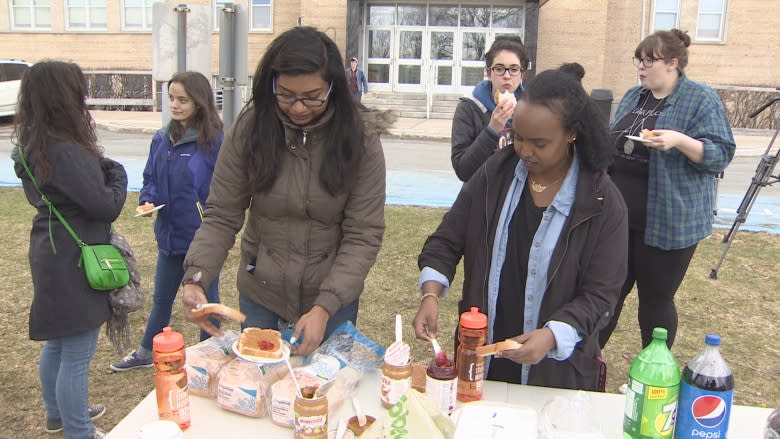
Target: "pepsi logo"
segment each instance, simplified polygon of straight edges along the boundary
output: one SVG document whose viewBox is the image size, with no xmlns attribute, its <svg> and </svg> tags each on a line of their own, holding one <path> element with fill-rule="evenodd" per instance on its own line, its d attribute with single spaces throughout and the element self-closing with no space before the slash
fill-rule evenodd
<svg viewBox="0 0 780 439">
<path fill-rule="evenodd" d="M 695 399 L 691 409 L 693 418 L 700 426 L 708 428 L 714 428 L 719 426 L 723 421 L 726 416 L 726 403 L 721 397 L 714 395 L 704 395 Z"/>
</svg>

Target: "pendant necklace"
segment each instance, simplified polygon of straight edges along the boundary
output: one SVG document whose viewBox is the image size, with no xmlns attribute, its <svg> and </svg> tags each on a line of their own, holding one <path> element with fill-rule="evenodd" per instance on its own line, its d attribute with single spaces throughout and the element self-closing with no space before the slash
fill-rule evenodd
<svg viewBox="0 0 780 439">
<path fill-rule="evenodd" d="M 644 102 L 640 108 L 638 113 L 631 125 L 626 132 L 629 135 L 633 135 L 634 129 L 637 122 L 645 109 L 647 103 L 652 92 L 648 91 L 648 93 Z M 665 101 L 666 96 L 658 101 L 653 109 L 643 117 L 639 126 L 637 126 L 637 129 L 643 127 L 645 120 L 657 110 Z M 628 155 L 631 155 L 634 149 L 634 140 L 626 139 L 623 146 L 623 152 Z M 639 135 L 638 131 L 636 135 Z"/>
<path fill-rule="evenodd" d="M 545 191 L 548 187 L 557 183 L 563 179 L 563 177 L 559 178 L 556 180 L 546 185 L 543 185 L 537 182 L 531 177 L 529 176 L 531 190 L 537 193 L 541 193 Z"/>
</svg>

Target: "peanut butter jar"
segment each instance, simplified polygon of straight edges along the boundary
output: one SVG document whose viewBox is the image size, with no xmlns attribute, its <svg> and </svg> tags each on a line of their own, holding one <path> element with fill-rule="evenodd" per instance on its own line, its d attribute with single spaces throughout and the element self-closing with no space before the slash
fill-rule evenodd
<svg viewBox="0 0 780 439">
<path fill-rule="evenodd" d="M 404 366 L 397 366 L 384 362 L 382 368 L 381 394 L 380 396 L 383 407 L 388 408 L 394 406 L 407 391 L 411 388 L 412 380 L 412 364 L 410 360 Z"/>
<path fill-rule="evenodd" d="M 296 396 L 294 404 L 294 439 L 327 439 L 328 435 L 328 402 L 326 396 L 314 398 L 317 387 L 310 386 L 301 388 L 301 396 Z"/>
</svg>

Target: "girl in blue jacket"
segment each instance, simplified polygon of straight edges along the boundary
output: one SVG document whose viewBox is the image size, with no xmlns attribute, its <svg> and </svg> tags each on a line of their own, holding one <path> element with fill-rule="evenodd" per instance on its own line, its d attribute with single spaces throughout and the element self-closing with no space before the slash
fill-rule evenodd
<svg viewBox="0 0 780 439">
<path fill-rule="evenodd" d="M 159 208 L 154 226 L 158 252 L 152 308 L 143 338 L 138 349 L 109 367 L 115 371 L 124 371 L 136 368 L 152 366 L 152 338 L 169 324 L 174 300 L 183 277 L 183 261 L 193 237 L 201 222 L 202 208 L 205 204 L 217 156 L 223 140 L 223 125 L 215 105 L 212 88 L 207 78 L 198 72 L 183 72 L 173 75 L 168 87 L 172 120 L 153 137 L 147 162 L 143 174 L 143 185 L 139 198 L 139 212 L 155 207 Z M 208 302 L 219 303 L 218 278 L 212 282 L 207 291 Z M 202 331 L 201 339 L 208 338 L 208 334 Z"/>
</svg>

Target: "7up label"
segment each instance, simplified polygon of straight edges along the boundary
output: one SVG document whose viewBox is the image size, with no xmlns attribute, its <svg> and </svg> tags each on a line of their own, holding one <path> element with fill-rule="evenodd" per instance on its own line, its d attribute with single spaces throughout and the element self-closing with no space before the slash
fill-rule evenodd
<svg viewBox="0 0 780 439">
<path fill-rule="evenodd" d="M 630 378 L 626 395 L 626 403 L 624 421 L 624 439 L 667 439 L 672 438 L 675 425 L 679 393 L 679 385 L 668 387 L 650 386 Z"/>
</svg>

